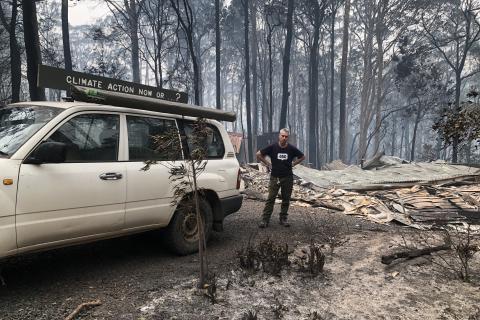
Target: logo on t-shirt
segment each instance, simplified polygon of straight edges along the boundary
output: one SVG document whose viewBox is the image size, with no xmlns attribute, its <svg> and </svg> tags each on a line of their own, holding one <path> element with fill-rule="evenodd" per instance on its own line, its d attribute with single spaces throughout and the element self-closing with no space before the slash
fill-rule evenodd
<svg viewBox="0 0 480 320">
<path fill-rule="evenodd" d="M 288 154 L 286 153 L 278 153 L 277 155 L 277 159 L 280 160 L 287 160 L 288 158 Z"/>
</svg>

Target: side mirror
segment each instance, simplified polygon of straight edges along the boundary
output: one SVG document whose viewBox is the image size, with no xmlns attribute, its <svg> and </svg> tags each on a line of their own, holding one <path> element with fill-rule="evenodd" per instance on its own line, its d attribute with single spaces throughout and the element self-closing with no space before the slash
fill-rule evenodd
<svg viewBox="0 0 480 320">
<path fill-rule="evenodd" d="M 33 151 L 27 159 L 25 159 L 24 164 L 31 164 L 54 163 L 61 163 L 65 162 L 66 156 L 66 144 L 59 142 L 42 142 L 37 148 L 37 149 Z"/>
</svg>

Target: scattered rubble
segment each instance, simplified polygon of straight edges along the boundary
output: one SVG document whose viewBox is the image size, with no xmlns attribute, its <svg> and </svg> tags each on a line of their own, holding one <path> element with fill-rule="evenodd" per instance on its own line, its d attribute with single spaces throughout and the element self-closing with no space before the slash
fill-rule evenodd
<svg viewBox="0 0 480 320">
<path fill-rule="evenodd" d="M 306 205 L 316 207 L 323 207 L 348 214 L 359 215 L 378 223 L 387 223 L 394 221 L 420 229 L 429 228 L 433 225 L 438 224 L 467 222 L 480 225 L 480 169 L 466 166 L 448 164 L 444 162 L 420 163 L 409 163 L 396 157 L 378 156 L 368 162 L 369 171 L 358 166 L 347 166 L 343 169 L 335 170 L 318 170 L 298 165 L 294 168 L 295 182 L 291 199 L 298 205 Z M 268 192 L 269 172 L 262 164 L 249 164 L 243 168 L 242 176 L 245 182 L 245 194 L 250 198 L 266 200 Z M 342 167 L 338 162 L 330 167 Z"/>
<path fill-rule="evenodd" d="M 345 164 L 340 160 L 335 160 L 322 166 L 322 170 L 340 170 L 344 169 L 348 167 L 349 166 Z"/>
</svg>

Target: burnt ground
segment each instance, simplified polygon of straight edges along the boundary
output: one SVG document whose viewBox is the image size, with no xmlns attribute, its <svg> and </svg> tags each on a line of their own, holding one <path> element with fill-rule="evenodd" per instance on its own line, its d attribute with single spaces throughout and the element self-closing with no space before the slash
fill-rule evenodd
<svg viewBox="0 0 480 320">
<path fill-rule="evenodd" d="M 0 319 L 63 319 L 82 303 L 99 299 L 102 305 L 82 310 L 75 319 L 241 319 L 248 310 L 261 319 L 480 319 L 480 254 L 475 255 L 471 262 L 472 280 L 469 284 L 458 280 L 449 267 L 457 267 L 457 263 L 444 264 L 443 255 L 405 261 L 387 267 L 380 262 L 381 255 L 392 251 L 406 240 L 417 244 L 425 240 L 438 238 L 438 234 L 416 231 L 396 225 L 377 225 L 356 217 L 330 212 L 324 209 L 294 206 L 290 209 L 291 228 L 279 227 L 275 214 L 268 229 L 262 231 L 256 227 L 264 203 L 246 199 L 242 209 L 225 220 L 224 233 L 214 233 L 208 246 L 209 269 L 217 278 L 217 302 L 213 305 L 203 292 L 195 288 L 198 274 L 198 255 L 178 257 L 170 253 L 163 247 L 157 232 L 148 233 L 24 256 L 6 261 L 3 265 L 3 275 L 8 285 L 0 288 Z M 307 246 L 313 237 L 318 242 L 334 241 L 340 243 L 330 255 L 328 244 L 322 247 L 327 256 L 324 272 L 316 278 L 298 270 L 294 262 L 276 277 L 262 272 L 244 272 L 238 266 L 237 251 L 245 247 L 249 240 L 255 244 L 268 237 L 278 244 L 287 243 L 290 249 L 290 259 L 295 262 L 299 248 Z"/>
</svg>

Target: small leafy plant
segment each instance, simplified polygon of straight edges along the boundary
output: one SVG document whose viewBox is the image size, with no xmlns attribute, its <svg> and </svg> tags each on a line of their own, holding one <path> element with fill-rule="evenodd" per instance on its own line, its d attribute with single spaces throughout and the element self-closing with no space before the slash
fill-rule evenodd
<svg viewBox="0 0 480 320">
<path fill-rule="evenodd" d="M 206 277 L 208 273 L 208 267 L 206 251 L 206 241 L 204 221 L 200 208 L 200 199 L 202 192 L 198 185 L 198 178 L 205 170 L 207 163 L 207 138 L 212 130 L 208 125 L 205 119 L 199 118 L 191 124 L 192 131 L 188 137 L 185 135 L 180 135 L 175 127 L 171 127 L 163 133 L 152 137 L 156 154 L 161 156 L 161 160 L 147 160 L 142 170 L 147 171 L 153 165 L 160 164 L 168 168 L 170 176 L 169 178 L 173 185 L 174 193 L 172 205 L 179 206 L 188 212 L 195 212 L 196 216 L 196 224 L 198 232 L 198 243 L 200 267 L 200 272 L 198 288 L 203 288 L 206 282 Z M 184 161 L 175 161 L 181 158 L 182 148 L 186 148 L 185 158 Z"/>
</svg>

